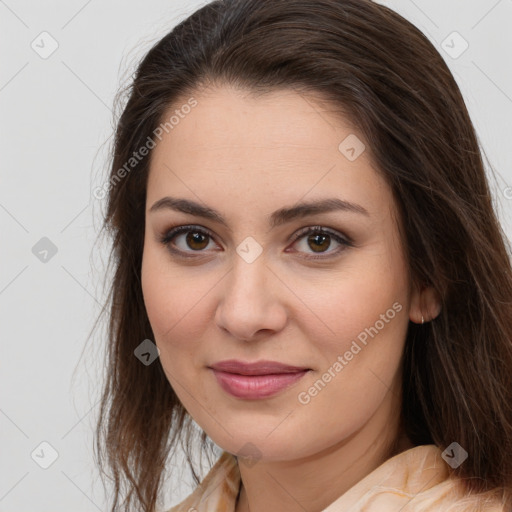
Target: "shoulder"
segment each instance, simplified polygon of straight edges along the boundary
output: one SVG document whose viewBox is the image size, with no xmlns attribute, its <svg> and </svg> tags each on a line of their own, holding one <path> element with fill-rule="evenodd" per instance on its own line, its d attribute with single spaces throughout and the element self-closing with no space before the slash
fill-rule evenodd
<svg viewBox="0 0 512 512">
<path fill-rule="evenodd" d="M 236 456 L 224 451 L 205 477 L 194 491 L 184 500 L 167 511 L 168 512 L 214 512 L 234 512 L 234 508 L 240 485 L 240 475 Z"/>
<path fill-rule="evenodd" d="M 435 445 L 421 445 L 408 450 L 390 460 L 391 464 L 395 463 L 395 467 L 402 465 L 402 470 L 397 470 L 397 474 L 402 474 L 403 479 L 398 479 L 396 489 L 388 489 L 389 494 L 401 494 L 403 500 L 407 500 L 412 510 L 442 510 L 452 512 L 509 512 L 498 498 L 496 490 L 485 493 L 470 493 L 464 484 L 463 480 L 455 475 L 439 447 Z"/>
<path fill-rule="evenodd" d="M 471 494 L 467 492 L 461 479 L 455 477 L 442 457 L 442 450 L 434 445 L 422 445 L 407 450 L 389 459 L 353 487 L 322 512 L 394 512 L 405 509 L 411 512 L 441 511 L 448 512 L 510 512 L 494 493 L 478 494 Z"/>
</svg>

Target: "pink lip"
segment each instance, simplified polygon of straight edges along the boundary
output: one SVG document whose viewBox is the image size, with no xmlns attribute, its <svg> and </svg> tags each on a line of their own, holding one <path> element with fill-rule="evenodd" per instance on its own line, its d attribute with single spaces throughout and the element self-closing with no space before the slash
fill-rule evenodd
<svg viewBox="0 0 512 512">
<path fill-rule="evenodd" d="M 232 359 L 219 362 L 211 365 L 212 369 L 230 373 L 234 373 L 242 375 L 265 375 L 272 374 L 295 373 L 310 369 L 306 367 L 293 366 L 273 361 L 266 360 L 250 363 Z"/>
<path fill-rule="evenodd" d="M 225 391 L 238 398 L 253 399 L 259 399 L 271 396 L 288 387 L 303 377 L 309 370 L 308 368 L 286 365 L 281 363 L 270 361 L 262 361 L 255 363 L 245 363 L 241 361 L 230 360 L 214 364 L 210 367 L 220 385 Z"/>
</svg>

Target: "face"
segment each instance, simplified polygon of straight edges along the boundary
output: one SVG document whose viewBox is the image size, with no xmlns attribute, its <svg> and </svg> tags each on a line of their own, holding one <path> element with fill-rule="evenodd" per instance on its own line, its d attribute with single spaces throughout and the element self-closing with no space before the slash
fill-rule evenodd
<svg viewBox="0 0 512 512">
<path fill-rule="evenodd" d="M 398 412 L 390 406 L 390 396 L 399 396 L 401 359 L 409 319 L 410 291 L 406 264 L 394 215 L 396 211 L 390 188 L 372 166 L 369 147 L 345 118 L 308 97 L 289 90 L 254 97 L 248 92 L 225 87 L 194 94 L 197 104 L 168 131 L 153 150 L 148 181 L 142 283 L 145 304 L 166 377 L 187 411 L 217 445 L 234 454 L 252 445 L 267 460 L 289 460 L 314 454 L 343 442 L 376 417 L 384 425 L 392 425 Z M 221 372 L 211 368 L 226 359 L 249 363 L 270 361 L 296 367 L 288 372 L 268 366 L 253 370 L 258 375 L 242 376 L 240 366 Z M 304 208 L 305 204 L 318 203 L 318 207 Z"/>
</svg>

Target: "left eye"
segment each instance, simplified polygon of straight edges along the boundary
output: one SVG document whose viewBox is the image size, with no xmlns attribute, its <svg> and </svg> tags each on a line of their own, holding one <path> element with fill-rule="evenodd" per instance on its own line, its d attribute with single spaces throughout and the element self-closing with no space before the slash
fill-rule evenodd
<svg viewBox="0 0 512 512">
<path fill-rule="evenodd" d="M 327 256 L 318 256 L 312 255 L 304 257 L 312 259 L 327 258 L 342 251 L 345 247 L 354 245 L 349 238 L 318 226 L 304 228 L 292 236 L 292 242 L 301 242 L 306 244 L 304 248 L 308 248 L 317 254 L 327 254 Z M 204 251 L 209 245 L 214 238 L 211 233 L 195 226 L 181 226 L 171 230 L 161 238 L 161 243 L 168 247 L 171 252 L 179 256 L 190 257 L 194 257 L 193 252 L 199 253 Z M 326 252 L 331 247 L 333 239 L 339 246 L 336 250 Z M 180 239 L 181 235 L 186 235 L 183 240 L 184 246 L 180 247 L 176 240 Z"/>
<path fill-rule="evenodd" d="M 347 237 L 342 236 L 337 233 L 318 226 L 305 228 L 296 233 L 293 237 L 293 241 L 296 242 L 300 240 L 305 245 L 304 247 L 312 249 L 315 254 L 328 254 L 325 256 L 306 256 L 306 258 L 315 259 L 326 258 L 337 254 L 345 249 L 345 248 L 353 245 L 352 241 Z M 339 245 L 338 248 L 332 251 L 326 252 L 332 243 L 332 239 Z"/>
</svg>

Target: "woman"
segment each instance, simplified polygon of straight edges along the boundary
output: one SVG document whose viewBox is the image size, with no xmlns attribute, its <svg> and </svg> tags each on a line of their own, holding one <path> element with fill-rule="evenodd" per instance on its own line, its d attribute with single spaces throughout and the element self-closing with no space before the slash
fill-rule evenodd
<svg viewBox="0 0 512 512">
<path fill-rule="evenodd" d="M 123 510 L 156 510 L 168 457 L 183 438 L 191 464 L 194 425 L 200 426 L 203 449 L 214 442 L 223 452 L 200 486 L 172 511 L 389 511 L 404 510 L 511 511 L 512 471 L 512 275 L 506 238 L 496 217 L 475 132 L 460 92 L 440 54 L 414 26 L 386 7 L 364 0 L 225 0 L 206 5 L 176 27 L 148 52 L 137 71 L 116 131 L 105 225 L 112 235 L 115 273 L 112 285 L 107 373 L 96 444 L 101 465 L 108 462 L 115 484 L 112 511 L 123 497 Z"/>
</svg>

